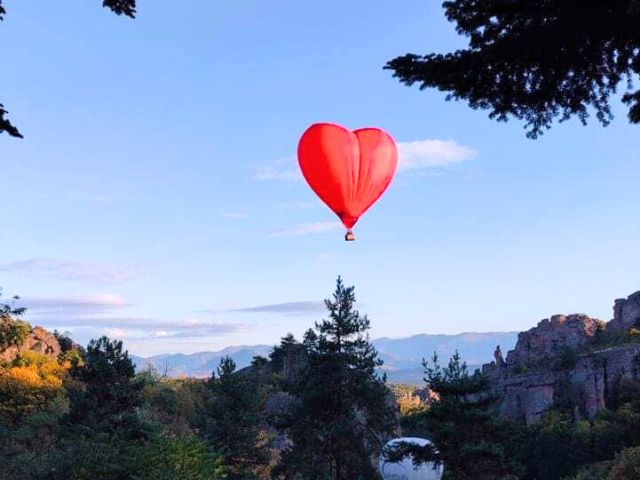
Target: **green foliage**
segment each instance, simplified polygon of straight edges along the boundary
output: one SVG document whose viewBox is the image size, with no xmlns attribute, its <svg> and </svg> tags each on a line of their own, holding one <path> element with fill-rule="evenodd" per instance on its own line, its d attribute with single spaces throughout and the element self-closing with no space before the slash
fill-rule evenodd
<svg viewBox="0 0 640 480">
<path fill-rule="evenodd" d="M 62 478 L 86 479 L 101 478 L 133 478 L 144 471 L 143 459 L 146 446 L 153 434 L 152 426 L 141 417 L 143 383 L 135 377 L 134 367 L 120 341 L 111 341 L 105 336 L 89 343 L 83 365 L 77 365 L 71 368 L 71 381 L 68 387 L 69 409 L 61 421 L 60 446 L 50 457 L 51 468 Z"/>
<path fill-rule="evenodd" d="M 280 462 L 275 470 L 275 475 L 284 475 L 286 479 L 324 480 L 378 479 L 370 456 L 379 450 L 383 439 L 391 433 L 394 422 L 394 409 L 384 382 L 376 373 L 376 368 L 382 364 L 368 338 L 369 320 L 354 309 L 355 296 L 353 287 L 345 287 L 339 277 L 333 299 L 324 300 L 328 311 L 328 318 L 316 324 L 315 332 L 307 332 L 303 345 L 307 350 L 307 363 L 287 390 L 294 398 L 281 424 L 292 442 L 282 454 Z"/>
<path fill-rule="evenodd" d="M 505 122 L 510 116 L 524 121 L 530 138 L 535 138 L 549 128 L 556 118 L 563 121 L 575 116 L 585 124 L 592 108 L 601 124 L 607 125 L 613 117 L 610 106 L 610 98 L 621 82 L 631 83 L 640 73 L 640 10 L 637 0 L 520 0 L 450 0 L 443 3 L 447 18 L 456 24 L 457 32 L 468 38 L 468 47 L 447 54 L 405 55 L 390 61 L 385 68 L 393 70 L 394 76 L 407 85 L 419 84 L 421 89 L 434 88 L 448 92 L 447 99 L 465 99 L 471 108 L 490 109 L 490 117 Z M 630 105 L 629 118 L 632 123 L 640 123 L 640 90 L 623 95 L 623 101 Z"/>
<path fill-rule="evenodd" d="M 17 346 L 21 346 L 32 329 L 28 323 L 19 319 L 27 309 L 23 308 L 18 308 L 8 303 L 0 302 L 0 351 L 8 347 Z M 2 112 L 0 104 L 0 125 L 2 120 L 1 118 Z M 20 298 L 14 295 L 13 302 Z M 0 288 L 0 300 L 2 297 L 2 291 Z"/>
<path fill-rule="evenodd" d="M 561 478 L 574 473 L 578 466 L 587 463 L 590 459 L 590 449 L 584 449 L 583 436 L 577 432 L 571 420 L 571 416 L 549 411 L 544 417 L 541 423 L 530 428 L 527 436 L 526 453 L 527 473 L 529 478 L 535 479 L 550 478 Z"/>
<path fill-rule="evenodd" d="M 621 382 L 616 394 L 617 400 L 611 406 L 616 410 L 601 410 L 592 421 L 573 422 L 571 412 L 553 411 L 546 414 L 541 422 L 528 428 L 523 460 L 526 464 L 526 474 L 522 480 L 534 480 L 544 478 L 568 478 L 574 475 L 577 479 L 598 478 L 605 479 L 607 463 L 613 459 L 616 453 L 626 448 L 640 445 L 640 400 L 637 396 L 640 386 L 638 382 L 628 381 Z"/>
<path fill-rule="evenodd" d="M 285 388 L 293 382 L 300 371 L 306 367 L 308 360 L 308 346 L 304 343 L 299 343 L 291 333 L 289 333 L 281 339 L 280 345 L 274 347 L 270 355 L 270 361 L 275 374 L 275 380 L 281 388 Z M 313 336 L 309 337 L 308 331 L 304 338 L 308 341 L 312 341 Z"/>
<path fill-rule="evenodd" d="M 613 462 L 607 461 L 591 464 L 587 465 L 581 468 L 576 475 L 570 478 L 567 477 L 566 480 L 606 480 L 608 476 Z"/>
<path fill-rule="evenodd" d="M 634 448 L 626 449 L 617 455 L 610 472 L 606 480 L 640 480 L 640 447 L 636 447 Z"/>
<path fill-rule="evenodd" d="M 446 367 L 441 367 L 436 353 L 430 361 L 423 361 L 426 386 L 439 396 L 439 400 L 432 403 L 427 410 L 411 415 L 412 435 L 422 436 L 431 440 L 437 448 L 402 446 L 390 455 L 391 459 L 410 454 L 419 462 L 433 461 L 445 463 L 445 479 L 466 480 L 483 480 L 506 479 L 523 471 L 519 461 L 521 428 L 500 420 L 495 409 L 498 398 L 493 394 L 488 379 L 478 372 L 471 374 L 457 352 Z"/>
<path fill-rule="evenodd" d="M 230 478 L 239 480 L 258 478 L 257 474 L 267 466 L 268 454 L 260 436 L 260 419 L 261 401 L 257 391 L 245 378 L 235 374 L 236 364 L 230 357 L 223 357 L 217 370 L 217 378 L 214 374 L 209 382 L 209 394 L 201 409 L 201 416 L 204 436 L 208 444 L 220 453 L 229 469 Z"/>
<path fill-rule="evenodd" d="M 15 346 L 19 347 L 24 344 L 24 342 L 32 329 L 30 324 L 21 320 L 13 320 L 6 318 L 8 319 L 0 319 L 0 350 L 10 347 Z"/>
<path fill-rule="evenodd" d="M 556 370 L 572 370 L 576 365 L 580 357 L 578 351 L 571 347 L 565 346 L 561 351 L 559 357 L 555 361 L 553 367 Z"/>
<path fill-rule="evenodd" d="M 591 347 L 590 351 L 595 351 L 617 346 L 620 346 L 640 343 L 640 335 L 637 334 L 636 329 L 633 327 L 627 331 L 619 331 L 599 330 Z"/>
<path fill-rule="evenodd" d="M 63 352 L 57 359 L 29 351 L 24 352 L 0 368 L 0 478 L 8 480 L 66 478 L 79 480 L 178 479 L 190 480 L 231 478 L 220 454 L 197 435 L 194 428 L 196 405 L 202 402 L 208 389 L 204 380 L 168 380 L 149 371 L 136 375 L 131 361 L 120 343 L 103 337 L 90 343 L 85 354 L 64 336 L 55 335 L 64 341 Z M 15 322 L 8 314 L 15 315 L 15 309 L 4 305 L 5 322 Z"/>
<path fill-rule="evenodd" d="M 70 405 L 68 417 L 68 424 L 75 429 L 91 434 L 98 431 L 110 434 L 122 434 L 131 438 L 144 438 L 146 433 L 138 413 L 142 403 L 141 391 L 145 385 L 136 379 L 134 367 L 127 352 L 123 350 L 122 341 L 112 341 L 104 336 L 97 340 L 92 340 L 88 345 L 84 365 L 74 367 L 71 371 L 72 377 L 81 383 L 75 388 L 72 386 L 69 391 Z"/>
<path fill-rule="evenodd" d="M 144 480 L 217 480 L 227 478 L 228 470 L 224 465 L 221 456 L 208 450 L 206 444 L 194 435 L 173 439 L 161 438 L 154 442 L 148 450 L 145 460 L 147 465 L 144 476 Z"/>
</svg>

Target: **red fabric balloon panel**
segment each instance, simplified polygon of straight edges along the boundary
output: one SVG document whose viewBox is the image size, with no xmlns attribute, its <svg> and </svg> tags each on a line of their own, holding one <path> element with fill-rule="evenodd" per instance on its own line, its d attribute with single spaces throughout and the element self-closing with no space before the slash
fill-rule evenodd
<svg viewBox="0 0 640 480">
<path fill-rule="evenodd" d="M 388 187 L 397 169 L 397 147 L 392 137 L 383 130 L 376 128 L 365 128 L 351 131 L 339 125 L 327 123 L 313 124 L 300 138 L 298 149 L 299 165 L 306 180 L 315 193 L 335 212 L 347 229 L 351 229 L 362 215 L 375 203 Z"/>
</svg>

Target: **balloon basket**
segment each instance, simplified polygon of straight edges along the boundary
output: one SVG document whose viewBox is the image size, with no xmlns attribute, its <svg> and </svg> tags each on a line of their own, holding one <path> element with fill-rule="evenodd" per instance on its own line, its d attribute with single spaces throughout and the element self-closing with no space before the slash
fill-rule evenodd
<svg viewBox="0 0 640 480">
<path fill-rule="evenodd" d="M 354 233 L 350 230 L 346 232 L 345 237 L 345 241 L 355 241 L 355 237 Z"/>
</svg>

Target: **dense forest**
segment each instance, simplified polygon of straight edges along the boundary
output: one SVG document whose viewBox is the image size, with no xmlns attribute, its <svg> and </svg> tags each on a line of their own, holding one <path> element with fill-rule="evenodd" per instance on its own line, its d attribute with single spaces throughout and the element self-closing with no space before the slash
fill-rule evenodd
<svg viewBox="0 0 640 480">
<path fill-rule="evenodd" d="M 24 311 L 4 302 L 0 307 L 0 352 L 21 352 L 0 364 L 0 478 L 9 480 L 51 478 L 86 479 L 377 479 L 376 458 L 385 454 L 392 459 L 412 454 L 416 462 L 431 461 L 444 463 L 445 479 L 574 480 L 600 479 L 615 480 L 640 478 L 640 382 L 624 381 L 614 393 L 615 401 L 592 420 L 575 421 L 570 404 L 561 400 L 540 422 L 530 426 L 501 419 L 496 408 L 500 401 L 487 376 L 469 370 L 457 354 L 444 367 L 436 356 L 424 361 L 425 384 L 418 399 L 410 386 L 388 385 L 378 369 L 381 363 L 368 338 L 369 320 L 355 309 L 355 291 L 338 280 L 334 295 L 326 301 L 327 315 L 298 340 L 289 333 L 274 347 L 269 357 L 255 357 L 250 367 L 237 371 L 232 358 L 224 358 L 209 379 L 174 379 L 155 371 L 136 371 L 121 342 L 104 337 L 91 341 L 86 348 L 55 332 L 61 348 L 58 355 L 19 350 L 34 328 L 23 319 Z M 386 441 L 401 434 L 430 438 L 435 447 L 418 447 L 406 444 L 393 451 L 382 451 Z"/>
</svg>

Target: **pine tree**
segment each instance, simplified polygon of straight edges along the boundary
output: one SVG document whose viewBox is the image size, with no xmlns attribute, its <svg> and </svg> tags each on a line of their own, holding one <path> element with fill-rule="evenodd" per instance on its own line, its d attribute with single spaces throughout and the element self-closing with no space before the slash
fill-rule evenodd
<svg viewBox="0 0 640 480">
<path fill-rule="evenodd" d="M 306 332 L 304 344 L 308 349 L 308 364 L 300 373 L 289 391 L 295 398 L 284 424 L 291 444 L 284 452 L 274 473 L 288 479 L 317 480 L 321 479 L 346 480 L 378 478 L 372 462 L 372 455 L 379 451 L 387 435 L 392 432 L 395 420 L 393 402 L 389 402 L 389 392 L 376 370 L 382 363 L 368 337 L 369 320 L 354 309 L 355 298 L 354 287 L 345 287 L 339 277 L 333 299 L 324 300 L 329 313 L 328 318 L 316 324 L 315 332 Z"/>
<path fill-rule="evenodd" d="M 410 423 L 414 425 L 414 429 L 404 433 L 430 439 L 436 448 L 409 445 L 402 446 L 389 455 L 392 460 L 410 453 L 417 462 L 435 461 L 444 463 L 444 478 L 451 480 L 496 480 L 513 478 L 523 467 L 518 463 L 519 453 L 517 449 L 519 444 L 517 427 L 501 420 L 496 413 L 497 396 L 493 393 L 488 379 L 477 371 L 473 374 L 469 374 L 467 366 L 456 352 L 446 367 L 441 367 L 435 353 L 430 362 L 423 360 L 425 381 L 429 389 L 436 394 L 437 399 L 426 410 L 414 414 Z"/>
<path fill-rule="evenodd" d="M 214 374 L 209 383 L 211 396 L 204 406 L 202 414 L 204 421 L 204 435 L 211 447 L 223 456 L 224 463 L 229 469 L 228 480 L 241 480 L 257 478 L 257 472 L 263 469 L 268 462 L 267 452 L 260 437 L 260 410 L 261 404 L 258 392 L 246 379 L 236 372 L 236 363 L 228 356 L 221 359 L 217 372 L 217 378 Z"/>
<path fill-rule="evenodd" d="M 142 391 L 144 384 L 135 378 L 135 369 L 132 362 L 120 341 L 112 341 L 105 336 L 93 341 L 88 344 L 84 365 L 74 367 L 71 372 L 73 378 L 80 382 L 80 387 L 71 390 L 68 422 L 79 429 L 123 435 L 132 439 L 146 438 L 148 433 L 139 415 L 139 408 L 143 404 Z"/>
<path fill-rule="evenodd" d="M 50 468 L 48 474 L 56 478 L 87 479 L 100 478 L 113 480 L 135 478 L 143 473 L 142 461 L 144 449 L 154 433 L 149 422 L 145 421 L 140 413 L 143 402 L 142 391 L 145 384 L 136 378 L 134 366 L 123 346 L 121 341 L 113 341 L 104 336 L 89 343 L 83 365 L 75 365 L 71 370 L 72 381 L 69 387 L 69 410 L 61 425 L 61 439 L 59 447 L 48 461 Z"/>
</svg>

